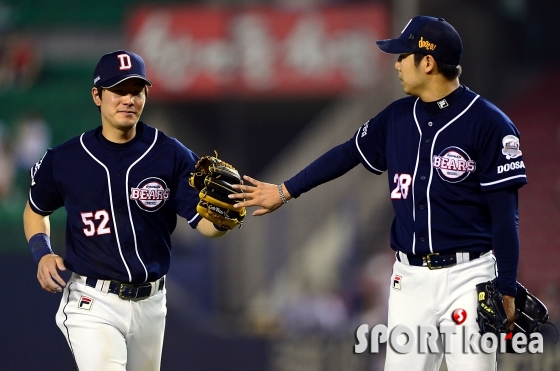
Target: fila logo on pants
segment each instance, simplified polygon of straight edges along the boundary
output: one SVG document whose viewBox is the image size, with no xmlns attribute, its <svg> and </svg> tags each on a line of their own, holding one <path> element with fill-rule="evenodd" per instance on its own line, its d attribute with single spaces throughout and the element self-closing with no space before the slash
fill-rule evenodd
<svg viewBox="0 0 560 371">
<path fill-rule="evenodd" d="M 84 296 L 82 295 L 78 303 L 78 308 L 86 310 L 91 310 L 92 304 L 93 306 L 94 299 L 90 298 L 91 297 Z"/>
</svg>

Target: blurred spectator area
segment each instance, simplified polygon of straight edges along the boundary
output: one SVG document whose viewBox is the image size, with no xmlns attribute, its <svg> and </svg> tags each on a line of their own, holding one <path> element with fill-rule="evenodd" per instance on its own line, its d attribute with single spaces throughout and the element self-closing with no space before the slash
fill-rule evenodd
<svg viewBox="0 0 560 371">
<path fill-rule="evenodd" d="M 547 72 L 535 77 L 531 86 L 504 107 L 521 132 L 521 142 L 525 164 L 527 168 L 528 184 L 520 190 L 520 218 L 521 256 L 519 275 L 519 281 L 533 291 L 538 292 L 554 314 L 553 321 L 559 324 L 560 314 L 560 287 L 557 267 L 560 263 L 560 255 L 558 251 L 560 244 L 559 226 L 560 222 L 560 167 L 555 155 L 560 149 L 560 124 L 557 117 L 560 112 L 560 93 L 557 88 L 560 83 L 560 73 L 557 71 L 559 64 L 551 64 Z"/>
<path fill-rule="evenodd" d="M 212 344 L 230 345 L 224 333 L 240 333 L 274 341 L 265 353 L 271 370 L 304 369 L 314 361 L 317 365 L 332 348 L 343 357 L 350 356 L 354 329 L 361 323 L 380 323 L 385 319 L 386 290 L 392 259 L 388 243 L 388 229 L 392 218 L 386 178 L 370 175 L 364 168 L 356 168 L 343 177 L 302 196 L 274 214 L 260 218 L 247 217 L 244 227 L 217 241 L 207 241 L 180 222 L 174 237 L 174 258 L 170 273 L 168 305 L 173 325 L 166 340 L 166 365 L 161 369 L 173 369 L 172 360 L 209 365 L 205 353 L 185 355 L 185 331 L 193 344 L 200 341 L 199 333 Z M 20 220 L 27 195 L 27 166 L 39 160 L 47 146 L 53 146 L 100 124 L 99 113 L 91 100 L 92 72 L 100 56 L 108 51 L 131 47 L 127 28 L 131 18 L 141 6 L 189 5 L 236 8 L 249 5 L 273 6 L 277 9 L 312 9 L 316 5 L 381 4 L 391 7 L 411 0 L 377 1 L 216 0 L 212 1 L 122 1 L 94 3 L 64 0 L 0 0 L 0 237 L 0 254 L 21 255 L 31 263 Z M 560 171 L 554 156 L 560 148 L 559 97 L 558 93 L 560 57 L 555 38 L 559 33 L 559 3 L 551 0 L 534 1 L 512 0 L 457 0 L 452 3 L 431 0 L 419 0 L 417 13 L 440 16 L 450 21 L 462 35 L 465 52 L 461 81 L 502 108 L 519 128 L 529 184 L 520 190 L 520 231 L 522 244 L 519 280 L 546 302 L 556 325 L 560 316 L 560 288 L 558 284 L 560 205 Z M 357 127 L 402 93 L 392 66 L 393 58 L 376 71 L 381 78 L 374 87 L 361 92 L 315 96 L 244 96 L 236 92 L 217 98 L 148 99 L 143 120 L 176 137 L 201 156 L 218 150 L 220 157 L 236 165 L 241 172 L 272 183 L 283 182 L 324 151 L 352 136 Z M 52 217 L 54 250 L 63 255 L 65 212 L 57 211 Z M 364 370 L 364 358 L 345 360 L 346 370 Z M 392 33 L 401 31 L 406 17 L 392 26 Z M 339 341 L 329 336 L 336 332 L 351 336 Z M 60 347 L 51 352 L 68 352 L 59 333 Z M 34 287 L 33 268 L 29 268 L 28 286 Z M 34 297 L 41 302 L 41 291 Z"/>
</svg>

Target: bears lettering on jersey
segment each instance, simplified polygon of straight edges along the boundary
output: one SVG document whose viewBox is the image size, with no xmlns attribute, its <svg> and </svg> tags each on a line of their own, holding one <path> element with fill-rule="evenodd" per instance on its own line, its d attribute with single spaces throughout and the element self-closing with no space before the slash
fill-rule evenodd
<svg viewBox="0 0 560 371">
<path fill-rule="evenodd" d="M 439 155 L 433 155 L 433 166 L 437 171 L 442 180 L 451 183 L 461 182 L 476 170 L 476 162 L 470 159 L 469 155 L 461 149 L 454 146 L 445 148 Z"/>
<path fill-rule="evenodd" d="M 137 188 L 131 188 L 130 199 L 136 201 L 137 205 L 144 211 L 153 212 L 159 210 L 169 198 L 170 190 L 162 179 L 154 177 L 150 177 L 140 182 Z"/>
</svg>

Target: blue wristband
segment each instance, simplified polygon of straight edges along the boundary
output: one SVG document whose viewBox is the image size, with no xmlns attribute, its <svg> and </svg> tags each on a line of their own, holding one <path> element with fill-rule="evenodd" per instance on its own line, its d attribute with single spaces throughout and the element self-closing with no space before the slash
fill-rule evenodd
<svg viewBox="0 0 560 371">
<path fill-rule="evenodd" d="M 43 233 L 37 233 L 30 238 L 29 243 L 30 248 L 35 262 L 38 263 L 43 256 L 53 253 L 51 247 L 50 240 L 49 236 Z"/>
</svg>

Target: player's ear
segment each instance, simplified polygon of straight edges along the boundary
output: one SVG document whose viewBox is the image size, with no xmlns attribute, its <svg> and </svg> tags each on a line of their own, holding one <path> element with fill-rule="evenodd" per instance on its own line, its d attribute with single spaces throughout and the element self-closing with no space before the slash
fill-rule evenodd
<svg viewBox="0 0 560 371">
<path fill-rule="evenodd" d="M 101 106 L 101 90 L 96 87 L 93 87 L 92 90 L 92 97 L 95 104 L 99 107 Z"/>
<path fill-rule="evenodd" d="M 433 73 L 437 71 L 437 65 L 435 60 L 432 55 L 426 55 L 423 60 L 423 66 L 426 73 L 429 74 Z"/>
</svg>

